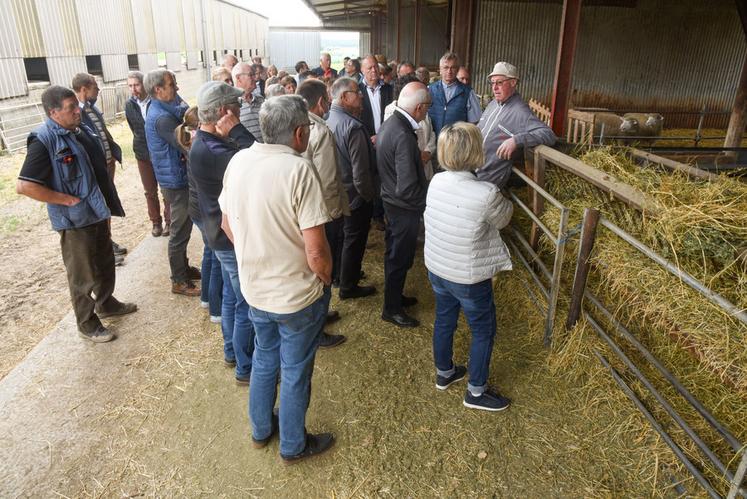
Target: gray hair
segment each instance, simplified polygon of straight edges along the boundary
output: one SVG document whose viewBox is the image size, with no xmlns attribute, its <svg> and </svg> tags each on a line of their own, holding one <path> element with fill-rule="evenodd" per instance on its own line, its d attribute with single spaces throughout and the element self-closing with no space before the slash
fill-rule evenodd
<svg viewBox="0 0 747 499">
<path fill-rule="evenodd" d="M 453 52 L 447 52 L 440 58 L 439 62 L 439 66 L 440 65 L 447 61 L 451 61 L 451 60 L 455 61 L 459 64 L 460 60 L 457 54 Z"/>
<path fill-rule="evenodd" d="M 144 75 L 142 72 L 138 71 L 130 71 L 127 76 L 128 79 L 136 79 L 141 83 L 143 83 Z"/>
<path fill-rule="evenodd" d="M 143 84 L 147 93 L 152 97 L 154 97 L 156 87 L 164 87 L 166 83 L 166 75 L 173 77 L 173 73 L 166 69 L 159 68 L 148 72 L 144 77 Z"/>
<path fill-rule="evenodd" d="M 406 85 L 400 93 L 397 102 L 397 106 L 409 112 L 413 112 L 418 105 L 423 104 L 431 100 L 430 92 L 428 90 L 421 82 L 413 82 Z M 411 85 L 417 85 L 421 88 L 413 89 L 407 89 L 410 91 L 405 91 L 405 88 Z"/>
<path fill-rule="evenodd" d="M 205 124 L 213 124 L 217 123 L 220 118 L 220 104 L 216 107 L 202 107 L 198 108 L 198 116 L 200 123 Z"/>
<path fill-rule="evenodd" d="M 331 94 L 333 101 L 337 102 L 341 99 L 344 92 L 350 90 L 351 84 L 353 84 L 357 87 L 358 83 L 352 78 L 348 77 L 342 77 L 335 80 L 331 88 Z"/>
<path fill-rule="evenodd" d="M 309 123 L 307 102 L 300 95 L 283 95 L 274 98 L 265 100 L 259 112 L 259 122 L 263 139 L 266 144 L 278 144 L 292 146 L 294 133 L 297 128 Z"/>
<path fill-rule="evenodd" d="M 239 62 L 234 65 L 231 71 L 232 77 L 235 83 L 238 75 L 242 73 L 254 73 L 253 65 L 249 63 L 245 62 Z M 244 71 L 243 68 L 248 68 L 248 71 Z"/>
<path fill-rule="evenodd" d="M 285 88 L 281 84 L 277 83 L 274 83 L 267 86 L 265 90 L 265 97 L 268 98 L 275 97 L 286 94 Z"/>
</svg>

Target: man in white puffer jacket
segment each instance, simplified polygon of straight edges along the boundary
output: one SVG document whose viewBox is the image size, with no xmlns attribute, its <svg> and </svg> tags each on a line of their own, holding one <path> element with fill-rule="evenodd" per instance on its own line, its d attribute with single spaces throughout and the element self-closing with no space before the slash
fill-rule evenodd
<svg viewBox="0 0 747 499">
<path fill-rule="evenodd" d="M 483 165 L 482 137 L 477 126 L 461 122 L 443 128 L 438 140 L 438 155 L 441 166 L 447 170 L 434 176 L 428 190 L 424 215 L 426 236 L 424 254 L 429 276 L 436 298 L 436 317 L 434 327 L 433 344 L 437 388 L 443 390 L 466 376 L 468 369 L 453 362 L 453 338 L 461 307 L 471 330 L 472 338 L 469 357 L 469 381 L 464 401 L 466 407 L 491 411 L 499 411 L 508 408 L 510 400 L 487 386 L 489 363 L 497 327 L 492 282 L 492 278 L 497 272 L 512 269 L 510 255 L 498 231 L 509 223 L 514 207 L 492 183 L 478 180 L 473 171 Z"/>
</svg>

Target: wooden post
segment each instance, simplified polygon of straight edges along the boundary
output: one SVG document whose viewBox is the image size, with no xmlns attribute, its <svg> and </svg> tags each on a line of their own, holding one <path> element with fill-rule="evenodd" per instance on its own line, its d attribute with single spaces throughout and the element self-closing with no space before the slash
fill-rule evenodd
<svg viewBox="0 0 747 499">
<path fill-rule="evenodd" d="M 590 268 L 589 260 L 596 236 L 596 228 L 599 220 L 600 214 L 598 210 L 591 208 L 585 208 L 584 213 L 580 243 L 576 269 L 571 294 L 571 303 L 569 308 L 569 312 L 565 326 L 566 331 L 572 329 L 580 317 L 585 289 Z"/>
<path fill-rule="evenodd" d="M 582 0 L 564 0 L 559 42 L 556 63 L 554 84 L 551 107 L 552 113 L 552 128 L 556 135 L 562 137 L 569 105 L 572 83 L 572 73 L 580 20 Z"/>
<path fill-rule="evenodd" d="M 740 147 L 741 141 L 747 122 L 747 56 L 745 56 L 738 87 L 736 93 L 731 115 L 726 136 L 724 143 L 724 147 Z"/>
</svg>

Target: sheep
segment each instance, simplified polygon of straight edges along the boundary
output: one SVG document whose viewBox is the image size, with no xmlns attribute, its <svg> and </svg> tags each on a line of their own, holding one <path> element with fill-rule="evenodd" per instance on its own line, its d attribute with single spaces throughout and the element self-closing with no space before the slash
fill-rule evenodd
<svg viewBox="0 0 747 499">
<path fill-rule="evenodd" d="M 629 118 L 637 120 L 639 124 L 639 136 L 654 137 L 660 136 L 663 128 L 663 123 L 664 119 L 662 115 L 657 113 L 626 113 L 623 118 Z"/>
<path fill-rule="evenodd" d="M 611 138 L 629 136 L 636 136 L 638 133 L 639 125 L 638 121 L 632 118 L 625 118 L 610 112 L 596 112 L 595 117 L 594 135 L 599 136 L 603 134 L 605 138 Z"/>
</svg>

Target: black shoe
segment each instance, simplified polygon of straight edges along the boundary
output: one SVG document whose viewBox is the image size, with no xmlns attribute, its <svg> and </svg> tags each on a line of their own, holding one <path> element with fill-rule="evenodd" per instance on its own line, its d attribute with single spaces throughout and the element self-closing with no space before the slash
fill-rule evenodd
<svg viewBox="0 0 747 499">
<path fill-rule="evenodd" d="M 418 327 L 420 324 L 418 320 L 410 316 L 403 311 L 396 313 L 391 314 L 383 310 L 381 317 L 384 321 L 392 323 L 400 327 Z"/>
<path fill-rule="evenodd" d="M 236 365 L 236 359 L 229 359 L 224 357 L 224 365 L 227 367 L 235 367 Z"/>
<path fill-rule="evenodd" d="M 256 449 L 261 449 L 267 446 L 270 441 L 278 432 L 279 426 L 279 422 L 278 409 L 274 408 L 271 420 L 272 424 L 271 434 L 267 437 L 262 439 L 255 439 L 252 435 L 252 447 Z"/>
<path fill-rule="evenodd" d="M 97 312 L 98 317 L 101 319 L 109 317 L 118 316 L 129 314 L 134 312 L 138 310 L 137 304 L 132 303 L 119 303 L 119 306 L 111 310 Z"/>
<path fill-rule="evenodd" d="M 151 233 L 153 237 L 160 237 L 163 233 L 163 228 L 161 224 L 159 223 L 154 223 L 152 227 Z"/>
<path fill-rule="evenodd" d="M 299 462 L 304 459 L 312 457 L 323 453 L 331 448 L 335 441 L 334 436 L 330 433 L 322 433 L 315 435 L 307 433 L 306 438 L 306 446 L 303 451 L 298 454 L 291 456 L 285 456 L 281 454 L 284 464 L 290 465 Z"/>
<path fill-rule="evenodd" d="M 187 275 L 189 280 L 200 280 L 202 276 L 200 270 L 193 266 L 188 266 L 187 271 Z"/>
<path fill-rule="evenodd" d="M 170 235 L 170 223 L 166 223 L 164 226 L 164 228 L 161 235 L 164 237 L 169 237 Z"/>
<path fill-rule="evenodd" d="M 343 335 L 339 335 L 329 334 L 323 331 L 319 343 L 319 348 L 332 348 L 338 346 L 346 341 L 346 337 Z"/>
<path fill-rule="evenodd" d="M 113 251 L 114 255 L 122 255 L 127 254 L 127 249 L 117 244 L 116 242 L 112 241 L 112 243 Z"/>
<path fill-rule="evenodd" d="M 250 375 L 240 376 L 236 375 L 235 377 L 236 383 L 237 385 L 242 386 L 249 386 L 250 382 Z"/>
<path fill-rule="evenodd" d="M 359 279 L 362 280 L 366 278 L 366 274 L 365 271 L 361 270 L 360 272 Z"/>
<path fill-rule="evenodd" d="M 95 343 L 103 343 L 111 341 L 117 337 L 113 333 L 102 325 L 99 325 L 93 332 L 87 333 L 79 331 L 79 335 L 83 338 L 87 339 Z"/>
<path fill-rule="evenodd" d="M 335 322 L 339 320 L 340 316 L 339 312 L 334 310 L 331 310 L 327 312 L 327 313 L 325 321 L 326 324 L 330 324 Z"/>
<path fill-rule="evenodd" d="M 402 294 L 401 301 L 401 306 L 404 307 L 410 307 L 415 305 L 419 302 L 418 301 L 416 297 L 410 297 L 403 295 Z"/>
<path fill-rule="evenodd" d="M 121 266 L 123 265 L 125 260 L 124 256 L 115 254 L 114 256 L 114 260 L 115 266 Z"/>
<path fill-rule="evenodd" d="M 445 390 L 452 384 L 461 380 L 465 378 L 467 370 L 465 366 L 456 365 L 454 368 L 455 372 L 449 377 L 445 377 L 437 374 L 436 379 L 436 388 L 440 390 Z"/>
<path fill-rule="evenodd" d="M 463 404 L 465 407 L 495 412 L 501 411 L 507 409 L 511 403 L 510 399 L 501 395 L 496 391 L 488 388 L 481 396 L 475 397 L 467 389 Z"/>
<path fill-rule="evenodd" d="M 339 289 L 339 296 L 341 300 L 351 299 L 369 296 L 376 292 L 376 288 L 373 286 L 356 286 L 347 290 Z"/>
</svg>

